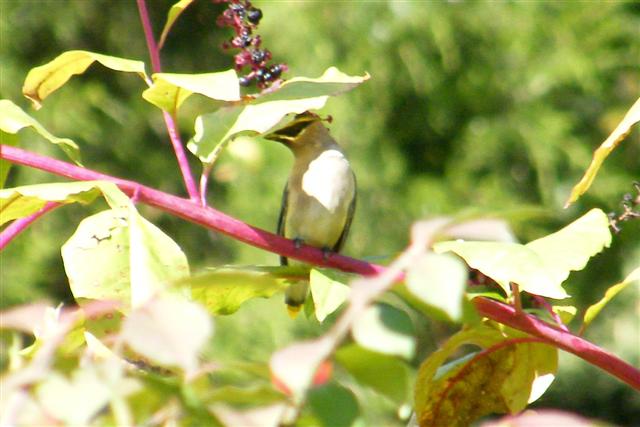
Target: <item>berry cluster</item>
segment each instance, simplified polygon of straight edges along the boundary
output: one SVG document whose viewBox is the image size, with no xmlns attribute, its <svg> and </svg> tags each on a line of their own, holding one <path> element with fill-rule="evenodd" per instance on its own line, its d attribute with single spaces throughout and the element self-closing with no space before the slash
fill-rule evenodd
<svg viewBox="0 0 640 427">
<path fill-rule="evenodd" d="M 287 66 L 283 64 L 277 64 L 269 65 L 268 63 L 272 58 L 271 51 L 261 48 L 261 39 L 259 35 L 253 35 L 262 17 L 262 11 L 254 7 L 249 0 L 212 0 L 216 3 L 227 3 L 227 7 L 217 20 L 217 25 L 231 27 L 235 30 L 235 36 L 223 43 L 222 48 L 226 50 L 231 49 L 240 49 L 240 52 L 236 54 L 234 59 L 236 71 L 241 71 L 246 67 L 250 68 L 249 72 L 239 78 L 239 83 L 243 86 L 248 86 L 255 81 L 258 87 L 262 89 L 267 87 L 280 78 L 281 74 L 287 70 Z"/>
<path fill-rule="evenodd" d="M 634 182 L 633 185 L 636 192 L 635 196 L 630 193 L 625 194 L 621 203 L 622 207 L 622 213 L 612 212 L 608 214 L 610 226 L 615 233 L 618 233 L 621 229 L 621 223 L 634 219 L 640 219 L 640 182 Z"/>
</svg>

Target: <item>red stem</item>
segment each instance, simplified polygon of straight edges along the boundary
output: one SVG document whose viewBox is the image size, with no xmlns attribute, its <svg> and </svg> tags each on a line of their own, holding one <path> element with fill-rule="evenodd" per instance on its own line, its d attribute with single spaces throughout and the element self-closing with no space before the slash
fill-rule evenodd
<svg viewBox="0 0 640 427">
<path fill-rule="evenodd" d="M 137 0 L 137 4 L 142 25 L 150 57 L 153 72 L 157 73 L 161 72 L 161 62 L 158 47 L 153 34 L 153 31 L 148 12 L 145 0 Z"/>
<path fill-rule="evenodd" d="M 163 116 L 168 133 L 176 156 L 186 189 L 192 201 L 200 200 L 198 189 L 189 165 L 187 157 L 176 124 L 175 111 L 173 115 L 163 110 Z M 137 0 L 138 9 L 150 57 L 152 70 L 155 74 L 162 71 L 159 49 L 155 40 L 147 9 L 145 0 Z"/>
<path fill-rule="evenodd" d="M 492 300 L 477 297 L 474 302 L 477 309 L 484 316 L 539 338 L 577 356 L 602 369 L 640 391 L 640 371 L 611 353 L 582 338 L 567 331 L 559 330 L 534 316 L 523 313 L 517 313 L 514 307 Z"/>
<path fill-rule="evenodd" d="M 15 163 L 31 167 L 76 180 L 105 180 L 117 184 L 121 190 L 130 195 L 135 194 L 140 202 L 150 205 L 194 223 L 198 224 L 227 235 L 235 239 L 268 251 L 316 265 L 325 266 L 369 276 L 385 272 L 385 267 L 337 254 L 330 254 L 326 259 L 322 250 L 304 245 L 297 250 L 293 241 L 247 224 L 209 207 L 203 207 L 199 203 L 165 193 L 137 183 L 103 174 L 62 161 L 43 156 L 15 147 L 0 145 L 0 157 Z M 640 391 L 640 371 L 611 353 L 569 332 L 557 329 L 533 316 L 522 313 L 517 313 L 513 307 L 485 298 L 475 298 L 474 304 L 481 315 L 511 327 L 530 334 L 573 354 L 600 368 Z M 396 280 L 402 280 L 403 276 L 398 276 Z"/>
<path fill-rule="evenodd" d="M 4 249 L 15 237 L 43 215 L 48 212 L 62 205 L 55 202 L 47 202 L 40 210 L 26 217 L 17 219 L 7 226 L 0 234 L 0 251 Z"/>
</svg>

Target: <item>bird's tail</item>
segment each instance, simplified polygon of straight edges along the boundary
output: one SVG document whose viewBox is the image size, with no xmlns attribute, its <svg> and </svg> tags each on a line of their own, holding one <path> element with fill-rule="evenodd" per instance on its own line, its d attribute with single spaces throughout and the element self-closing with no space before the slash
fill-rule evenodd
<svg viewBox="0 0 640 427">
<path fill-rule="evenodd" d="M 291 318 L 295 318 L 298 314 L 304 304 L 308 294 L 309 286 L 309 281 L 298 281 L 293 283 L 286 289 L 285 294 L 285 301 L 287 308 L 288 313 Z"/>
</svg>

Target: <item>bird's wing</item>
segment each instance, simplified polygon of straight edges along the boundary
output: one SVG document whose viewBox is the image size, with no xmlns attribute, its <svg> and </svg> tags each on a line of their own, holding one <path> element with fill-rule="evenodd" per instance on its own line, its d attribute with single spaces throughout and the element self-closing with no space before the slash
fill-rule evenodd
<svg viewBox="0 0 640 427">
<path fill-rule="evenodd" d="M 285 228 L 286 218 L 288 206 L 288 182 L 283 191 L 282 204 L 278 221 L 277 230 L 277 234 L 281 236 L 285 237 Z M 281 265 L 288 265 L 288 260 L 285 256 L 280 256 L 280 261 Z"/>
<path fill-rule="evenodd" d="M 345 224 L 341 234 L 338 240 L 332 249 L 335 252 L 340 252 L 345 242 L 348 235 L 355 212 L 357 195 L 354 191 L 354 195 L 349 208 Z M 353 176 L 355 188 L 357 188 L 355 174 Z"/>
</svg>

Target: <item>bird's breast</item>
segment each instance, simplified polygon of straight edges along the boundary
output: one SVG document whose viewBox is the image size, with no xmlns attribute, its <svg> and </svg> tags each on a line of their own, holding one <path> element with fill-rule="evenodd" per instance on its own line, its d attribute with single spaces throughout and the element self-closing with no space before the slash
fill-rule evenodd
<svg viewBox="0 0 640 427">
<path fill-rule="evenodd" d="M 289 183 L 289 202 L 288 217 L 286 223 L 286 235 L 290 238 L 300 238 L 309 244 L 320 247 L 332 247 L 338 240 L 346 223 L 350 205 L 355 195 L 355 181 L 348 161 L 340 151 L 331 149 L 323 152 L 308 163 L 305 171 Z"/>
</svg>

